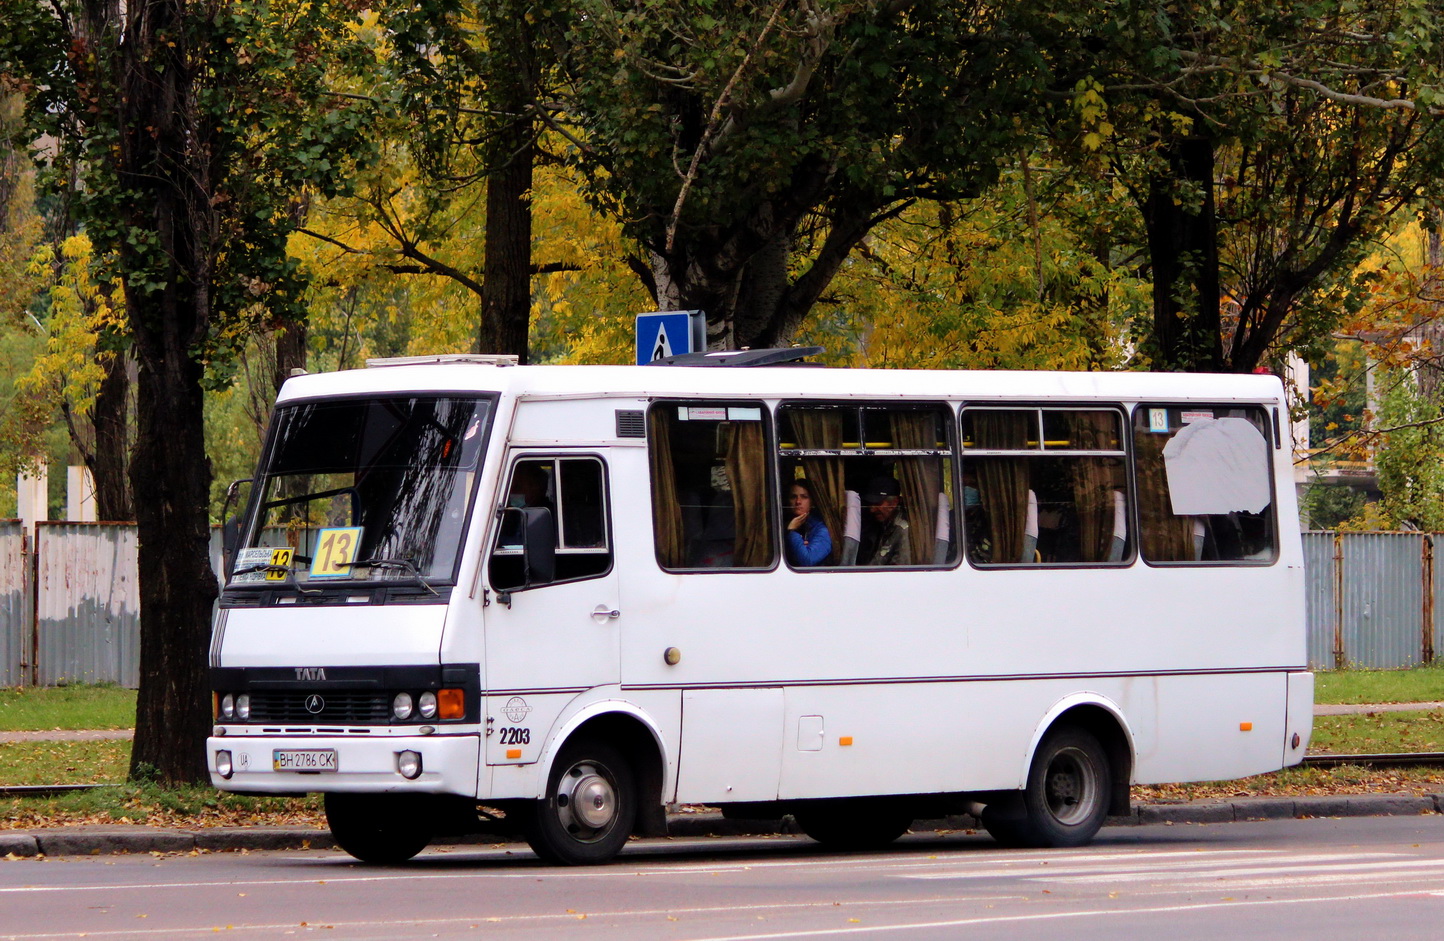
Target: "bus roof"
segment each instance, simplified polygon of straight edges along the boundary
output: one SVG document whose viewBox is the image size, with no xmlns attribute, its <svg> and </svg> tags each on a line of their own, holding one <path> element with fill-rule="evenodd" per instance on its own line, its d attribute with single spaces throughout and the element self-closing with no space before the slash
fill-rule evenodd
<svg viewBox="0 0 1444 941">
<path fill-rule="evenodd" d="M 985 371 L 815 368 L 789 366 L 730 369 L 674 366 L 513 366 L 467 363 L 389 366 L 296 376 L 284 383 L 278 403 L 322 397 L 373 394 L 490 392 L 529 398 L 747 396 L 766 399 L 818 398 L 832 400 L 874 399 L 991 400 L 1034 402 L 1050 400 L 1079 401 L 1202 400 L 1267 402 L 1282 399 L 1282 383 L 1272 375 L 1121 372 Z"/>
</svg>

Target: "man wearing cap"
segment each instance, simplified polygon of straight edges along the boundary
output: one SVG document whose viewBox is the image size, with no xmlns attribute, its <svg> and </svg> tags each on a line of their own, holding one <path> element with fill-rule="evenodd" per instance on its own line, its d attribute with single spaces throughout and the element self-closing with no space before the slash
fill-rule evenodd
<svg viewBox="0 0 1444 941">
<path fill-rule="evenodd" d="M 871 481 L 862 496 L 872 522 L 863 535 L 858 558 L 860 566 L 904 566 L 913 564 L 908 522 L 899 514 L 900 486 L 892 476 L 880 476 Z"/>
</svg>

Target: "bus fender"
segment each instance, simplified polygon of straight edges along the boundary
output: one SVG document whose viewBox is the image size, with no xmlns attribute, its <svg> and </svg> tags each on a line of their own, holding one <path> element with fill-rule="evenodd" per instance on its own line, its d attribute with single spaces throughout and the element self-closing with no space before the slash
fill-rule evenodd
<svg viewBox="0 0 1444 941">
<path fill-rule="evenodd" d="M 1018 773 L 1019 788 L 1025 786 L 1034 757 L 1044 737 L 1065 713 L 1081 706 L 1098 708 L 1109 714 L 1121 730 L 1127 748 L 1130 770 L 1136 753 L 1134 732 L 1118 705 L 1103 694 L 1090 691 L 1079 691 L 1071 694 L 1056 702 L 1045 714 L 1035 727 Z"/>
<path fill-rule="evenodd" d="M 623 715 L 637 720 L 650 734 L 661 760 L 663 774 L 662 791 L 665 802 L 675 786 L 675 756 L 670 754 L 663 736 L 651 716 L 632 702 L 618 698 L 590 699 L 583 695 L 562 711 L 549 732 L 547 745 L 536 763 L 540 773 L 535 782 L 535 800 L 544 797 L 547 777 L 559 751 L 577 730 L 592 720 L 607 715 Z"/>
</svg>

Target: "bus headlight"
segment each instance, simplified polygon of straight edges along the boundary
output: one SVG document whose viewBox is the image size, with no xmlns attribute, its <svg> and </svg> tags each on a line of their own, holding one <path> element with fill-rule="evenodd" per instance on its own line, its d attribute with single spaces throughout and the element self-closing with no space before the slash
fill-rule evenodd
<svg viewBox="0 0 1444 941">
<path fill-rule="evenodd" d="M 422 757 L 419 752 L 408 750 L 397 753 L 397 770 L 404 778 L 413 779 L 419 777 L 422 772 Z"/>
<path fill-rule="evenodd" d="M 399 720 L 403 720 L 408 718 L 412 715 L 413 709 L 413 698 L 409 692 L 400 692 L 394 697 L 392 705 L 392 712 L 394 717 Z"/>
<path fill-rule="evenodd" d="M 241 694 L 236 697 L 235 706 L 235 715 L 241 720 L 248 720 L 250 717 L 250 698 L 248 694 Z"/>
<path fill-rule="evenodd" d="M 425 719 L 430 719 L 436 716 L 438 707 L 438 703 L 437 694 L 432 691 L 425 691 L 420 694 L 418 701 L 418 710 L 421 717 Z"/>
<path fill-rule="evenodd" d="M 215 753 L 215 765 L 216 771 L 222 778 L 229 779 L 233 775 L 232 753 L 228 750 L 217 750 Z"/>
<path fill-rule="evenodd" d="M 220 701 L 220 714 L 222 718 L 231 719 L 235 718 L 235 702 L 233 694 L 225 694 Z"/>
</svg>

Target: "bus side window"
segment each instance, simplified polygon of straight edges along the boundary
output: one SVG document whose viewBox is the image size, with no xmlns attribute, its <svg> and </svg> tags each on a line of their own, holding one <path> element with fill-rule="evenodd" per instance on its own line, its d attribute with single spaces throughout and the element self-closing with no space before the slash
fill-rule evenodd
<svg viewBox="0 0 1444 941">
<path fill-rule="evenodd" d="M 760 402 L 742 401 L 711 403 L 673 401 L 654 404 L 649 413 L 648 432 L 656 557 L 662 568 L 687 570 L 758 569 L 771 567 L 776 559 L 774 505 L 768 473 L 766 411 Z"/>
<path fill-rule="evenodd" d="M 1126 461 L 1121 412 L 1115 409 L 1020 408 L 968 408 L 963 411 L 964 458 L 964 517 L 969 557 L 976 564 L 1125 564 L 1129 558 Z"/>
<path fill-rule="evenodd" d="M 513 467 L 503 506 L 544 508 L 550 511 L 557 538 L 554 582 L 582 579 L 606 573 L 612 567 L 608 536 L 607 485 L 604 463 L 595 456 L 521 459 Z M 508 514 L 502 523 L 490 562 L 489 575 L 492 586 L 504 590 L 522 585 L 521 539 L 516 514 Z"/>
<path fill-rule="evenodd" d="M 856 403 L 787 404 L 779 409 L 778 467 L 784 499 L 797 479 L 805 479 L 814 496 L 813 512 L 828 530 L 833 551 L 818 566 L 894 567 L 917 568 L 949 565 L 956 557 L 951 431 L 952 415 L 945 406 L 930 404 Z M 856 502 L 856 527 L 849 520 L 849 502 Z M 782 515 L 785 526 L 792 514 L 785 505 Z"/>
<path fill-rule="evenodd" d="M 1134 418 L 1134 445 L 1144 559 L 1153 562 L 1271 562 L 1277 557 L 1270 459 L 1270 423 L 1263 409 L 1197 406 L 1187 407 L 1138 405 Z"/>
</svg>

